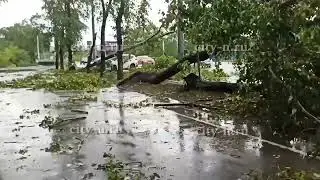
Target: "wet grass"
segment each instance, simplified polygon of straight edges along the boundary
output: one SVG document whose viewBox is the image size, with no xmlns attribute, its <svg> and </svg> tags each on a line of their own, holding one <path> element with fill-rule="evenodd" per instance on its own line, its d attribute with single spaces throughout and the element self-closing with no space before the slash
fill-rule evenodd
<svg viewBox="0 0 320 180">
<path fill-rule="evenodd" d="M 287 167 L 285 168 L 279 169 L 276 173 L 269 175 L 271 174 L 265 174 L 257 171 L 253 171 L 247 174 L 250 180 L 319 180 L 320 178 L 320 172 L 312 171 L 314 170 L 304 171 L 299 171 L 292 169 L 294 168 Z"/>
<path fill-rule="evenodd" d="M 103 158 L 105 158 L 107 163 L 98 165 L 97 170 L 102 170 L 106 172 L 108 179 L 109 180 L 121 180 L 125 179 L 138 180 L 147 179 L 145 175 L 138 169 L 133 169 L 128 166 L 129 165 L 118 160 L 115 159 L 117 158 L 113 155 L 109 153 L 104 153 Z"/>
<path fill-rule="evenodd" d="M 53 72 L 38 74 L 27 77 L 23 79 L 15 80 L 7 82 L 0 82 L 0 88 L 24 88 L 41 89 L 45 89 L 50 91 L 61 90 L 78 90 L 90 92 L 96 92 L 102 88 L 110 87 L 116 82 L 116 78 L 114 74 L 108 73 L 102 78 L 100 78 L 99 73 L 90 73 L 74 71 L 51 71 Z"/>
</svg>

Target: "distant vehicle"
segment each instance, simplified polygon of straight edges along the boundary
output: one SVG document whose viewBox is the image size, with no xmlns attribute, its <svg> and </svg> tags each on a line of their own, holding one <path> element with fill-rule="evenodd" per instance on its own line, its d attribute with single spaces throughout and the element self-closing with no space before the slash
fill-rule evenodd
<svg viewBox="0 0 320 180">
<path fill-rule="evenodd" d="M 209 58 L 210 59 L 208 59 L 204 61 L 200 62 L 201 67 L 204 68 L 211 68 L 213 65 L 213 60 Z"/>
<path fill-rule="evenodd" d="M 138 60 L 137 57 L 135 55 L 127 54 L 123 54 L 123 68 L 126 69 L 130 69 L 138 67 L 139 63 L 143 65 L 144 64 L 154 64 L 154 60 L 152 58 L 145 56 L 139 56 Z M 109 59 L 106 59 L 106 63 L 105 61 L 106 66 L 106 70 L 113 70 L 113 71 L 118 69 L 118 63 L 117 58 L 116 56 Z M 83 59 L 77 66 L 77 68 L 86 68 L 87 64 L 87 59 Z M 100 64 L 101 58 L 99 57 L 95 59 L 90 63 L 94 66 Z"/>
<path fill-rule="evenodd" d="M 137 62 L 138 60 L 138 66 L 140 67 L 146 65 L 155 65 L 155 60 L 152 58 L 148 56 L 138 56 L 139 57 L 136 57 Z"/>
<path fill-rule="evenodd" d="M 137 60 L 135 55 L 127 54 L 123 54 L 123 68 L 126 69 L 130 69 L 138 67 L 138 60 Z M 108 60 L 110 62 L 111 70 L 117 70 L 118 68 L 118 64 L 117 57 L 113 57 Z"/>
</svg>

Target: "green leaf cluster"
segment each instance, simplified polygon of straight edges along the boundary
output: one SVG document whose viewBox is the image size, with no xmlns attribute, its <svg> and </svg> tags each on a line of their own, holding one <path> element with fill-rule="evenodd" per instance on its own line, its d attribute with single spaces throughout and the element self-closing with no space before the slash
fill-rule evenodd
<svg viewBox="0 0 320 180">
<path fill-rule="evenodd" d="M 28 52 L 15 46 L 10 45 L 9 47 L 5 48 L 2 50 L 0 50 L 0 67 L 4 67 L 15 66 L 15 67 L 20 66 L 25 66 L 33 64 L 33 61 Z"/>
<path fill-rule="evenodd" d="M 297 1 L 293 0 L 280 1 L 280 0 L 263 1 L 249 0 L 226 0 L 204 1 L 185 0 L 182 8 L 185 21 L 184 26 L 187 36 L 191 39 L 193 43 L 210 45 L 218 47 L 221 51 L 218 56 L 227 56 L 235 53 L 238 60 L 237 67 L 240 73 L 240 78 L 239 82 L 244 84 L 247 87 L 245 92 L 258 91 L 264 96 L 268 105 L 266 110 L 274 113 L 281 119 L 292 119 L 297 124 L 296 115 L 303 110 L 297 106 L 298 100 L 310 113 L 320 117 L 320 60 L 320 30 L 319 26 L 320 18 L 320 1 L 316 0 Z M 239 45 L 251 47 L 250 50 L 243 52 L 226 52 L 221 48 L 225 45 L 235 46 Z"/>
</svg>

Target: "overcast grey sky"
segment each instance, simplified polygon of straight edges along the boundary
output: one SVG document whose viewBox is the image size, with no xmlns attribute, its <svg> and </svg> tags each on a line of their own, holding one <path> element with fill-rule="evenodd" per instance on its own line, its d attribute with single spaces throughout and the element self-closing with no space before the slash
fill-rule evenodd
<svg viewBox="0 0 320 180">
<path fill-rule="evenodd" d="M 21 22 L 24 19 L 28 19 L 33 15 L 37 13 L 41 13 L 42 12 L 41 8 L 43 3 L 42 0 L 8 0 L 8 2 L 6 3 L 2 3 L 0 6 L 0 28 L 10 26 L 14 25 L 13 24 Z M 153 22 L 157 23 L 162 15 L 158 14 L 159 10 L 164 10 L 166 9 L 166 5 L 163 0 L 150 0 L 151 7 L 150 18 Z M 87 31 L 83 33 L 83 42 L 86 42 L 87 40 L 91 40 L 92 35 L 91 34 L 90 22 L 86 22 L 87 26 L 89 27 Z M 107 36 L 107 40 L 111 40 L 114 38 L 110 35 L 115 34 L 109 25 L 106 32 Z"/>
</svg>

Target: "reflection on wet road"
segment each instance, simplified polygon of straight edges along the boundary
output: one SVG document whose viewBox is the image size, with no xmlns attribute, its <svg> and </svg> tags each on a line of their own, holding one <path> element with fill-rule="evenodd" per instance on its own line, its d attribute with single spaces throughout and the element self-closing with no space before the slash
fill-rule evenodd
<svg viewBox="0 0 320 180">
<path fill-rule="evenodd" d="M 206 127 L 193 121 L 191 117 L 199 119 L 207 119 L 208 114 L 203 111 L 198 111 L 176 107 L 168 109 L 154 107 L 149 104 L 160 103 L 157 99 L 133 92 L 128 92 L 114 88 L 104 90 L 100 93 L 96 102 L 80 103 L 66 101 L 69 93 L 50 93 L 42 91 L 16 90 L 0 90 L 0 179 L 47 179 L 51 180 L 62 179 L 80 179 L 89 173 L 94 173 L 92 179 L 106 179 L 106 173 L 96 170 L 98 164 L 102 164 L 106 161 L 103 157 L 105 152 L 113 154 L 120 160 L 128 163 L 139 170 L 147 174 L 155 172 L 160 175 L 162 179 L 201 179 L 205 180 L 220 179 L 245 179 L 245 173 L 257 168 L 267 172 L 279 165 L 308 169 L 320 166 L 320 162 L 316 161 L 306 160 L 293 152 L 270 145 L 256 139 L 215 128 Z M 225 120 L 217 120 L 213 115 L 209 115 L 212 123 L 232 129 L 237 129 L 245 133 L 258 137 L 264 137 L 264 131 L 252 124 L 237 124 L 233 119 Z M 49 130 L 39 127 L 40 123 L 46 116 L 65 118 L 86 116 L 86 119 L 78 120 L 63 126 Z M 58 147 L 59 152 L 45 152 L 53 146 Z M 86 110 L 88 114 L 79 113 Z M 183 114 L 183 117 L 176 114 Z"/>
<path fill-rule="evenodd" d="M 3 81 L 10 81 L 14 79 L 21 79 L 34 74 L 44 72 L 54 68 L 55 67 L 49 66 L 30 66 L 28 67 L 7 68 L 0 68 L 0 82 Z"/>
</svg>

